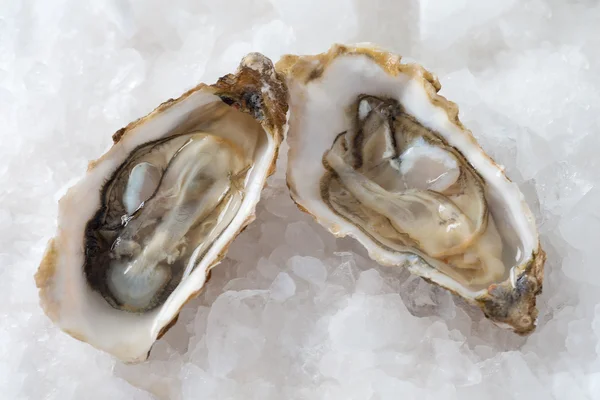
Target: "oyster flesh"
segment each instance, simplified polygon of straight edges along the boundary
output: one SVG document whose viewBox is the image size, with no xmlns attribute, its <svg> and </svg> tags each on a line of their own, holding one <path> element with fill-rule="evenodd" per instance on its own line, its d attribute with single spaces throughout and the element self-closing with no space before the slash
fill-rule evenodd
<svg viewBox="0 0 600 400">
<path fill-rule="evenodd" d="M 419 65 L 400 63 L 400 57 L 366 45 L 354 47 L 335 45 L 329 52 L 314 56 L 285 56 L 275 67 L 285 74 L 290 92 L 291 119 L 287 139 L 289 146 L 287 180 L 293 200 L 336 236 L 352 236 L 365 246 L 371 258 L 386 266 L 404 266 L 414 273 L 480 306 L 489 319 L 522 335 L 534 330 L 536 316 L 535 299 L 542 287 L 545 254 L 540 247 L 535 221 L 517 186 L 506 177 L 503 171 L 481 148 L 459 121 L 457 107 L 436 93 L 441 89 L 438 80 Z"/>
<path fill-rule="evenodd" d="M 58 233 L 49 243 L 36 277 L 43 309 L 57 325 L 74 337 L 113 354 L 124 361 L 132 362 L 144 360 L 154 342 L 175 320 L 182 306 L 202 289 L 210 271 L 223 257 L 232 240 L 254 219 L 254 211 L 267 177 L 273 172 L 287 117 L 287 89 L 269 60 L 260 54 L 252 54 L 243 59 L 236 74 L 227 75 L 211 86 L 201 84 L 177 99 L 167 101 L 151 113 L 120 130 L 113 136 L 114 144 L 101 158 L 90 163 L 87 174 L 59 201 Z"/>
</svg>

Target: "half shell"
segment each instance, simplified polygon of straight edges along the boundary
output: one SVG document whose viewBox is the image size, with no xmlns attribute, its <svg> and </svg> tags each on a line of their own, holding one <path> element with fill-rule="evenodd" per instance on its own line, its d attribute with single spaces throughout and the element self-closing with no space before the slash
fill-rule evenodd
<svg viewBox="0 0 600 400">
<path fill-rule="evenodd" d="M 335 45 L 328 52 L 314 56 L 284 56 L 276 68 L 285 74 L 290 92 L 291 119 L 287 139 L 289 146 L 287 181 L 293 201 L 336 236 L 353 236 L 367 249 L 371 258 L 386 266 L 403 267 L 481 307 L 487 318 L 520 334 L 527 334 L 534 329 L 537 315 L 536 296 L 541 292 L 545 255 L 540 247 L 535 220 L 517 185 L 510 181 L 499 166 L 483 151 L 472 135 L 460 122 L 456 105 L 437 94 L 441 87 L 437 79 L 420 65 L 402 63 L 400 57 L 366 45 L 356 47 Z"/>
<path fill-rule="evenodd" d="M 101 158 L 90 163 L 86 174 L 59 202 L 58 232 L 50 241 L 36 276 L 43 310 L 64 331 L 127 362 L 137 362 L 146 359 L 152 344 L 175 320 L 182 306 L 203 289 L 212 268 L 220 262 L 231 242 L 255 218 L 254 211 L 267 177 L 274 171 L 279 146 L 286 126 L 287 102 L 286 86 L 267 58 L 256 53 L 244 57 L 236 74 L 227 75 L 213 85 L 200 84 L 177 99 L 165 102 L 148 115 L 130 124 L 113 135 L 114 144 Z"/>
</svg>

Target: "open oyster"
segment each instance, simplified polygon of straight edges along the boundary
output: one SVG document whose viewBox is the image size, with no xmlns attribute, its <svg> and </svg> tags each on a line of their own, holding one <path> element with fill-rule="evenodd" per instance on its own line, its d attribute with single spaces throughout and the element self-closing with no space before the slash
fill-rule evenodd
<svg viewBox="0 0 600 400">
<path fill-rule="evenodd" d="M 421 66 L 400 63 L 400 57 L 369 47 L 349 47 L 336 45 L 326 53 L 314 56 L 284 56 L 276 68 L 286 74 L 290 91 L 291 120 L 287 139 L 289 146 L 287 179 L 293 200 L 336 236 L 352 236 L 364 245 L 373 259 L 386 266 L 405 266 L 412 272 L 459 295 L 482 308 L 487 317 L 523 335 L 534 330 L 536 317 L 535 296 L 541 292 L 545 255 L 540 247 L 534 219 L 518 188 L 484 152 L 459 120 L 456 106 L 437 94 L 441 86 L 435 78 Z"/>
<path fill-rule="evenodd" d="M 184 303 L 197 294 L 206 282 L 210 269 L 220 261 L 232 240 L 254 219 L 254 211 L 267 177 L 272 173 L 286 122 L 287 91 L 271 62 L 260 54 L 251 54 L 244 59 L 235 75 L 227 75 L 211 86 L 201 84 L 177 99 L 167 101 L 151 113 L 120 130 L 113 136 L 114 144 L 101 158 L 90 163 L 87 173 L 59 202 L 58 233 L 49 243 L 36 277 L 44 310 L 53 321 L 72 336 L 113 354 L 123 360 L 133 362 L 145 359 L 153 343 L 174 321 Z"/>
</svg>

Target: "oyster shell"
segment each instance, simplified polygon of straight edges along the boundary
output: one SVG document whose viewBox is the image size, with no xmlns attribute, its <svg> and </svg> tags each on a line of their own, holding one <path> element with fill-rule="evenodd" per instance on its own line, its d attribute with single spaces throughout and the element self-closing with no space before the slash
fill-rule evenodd
<svg viewBox="0 0 600 400">
<path fill-rule="evenodd" d="M 287 117 L 287 89 L 269 60 L 258 53 L 244 57 L 236 74 L 227 75 L 211 86 L 200 84 L 177 99 L 165 102 L 147 116 L 133 122 L 113 135 L 114 144 L 102 157 L 90 163 L 85 177 L 72 187 L 60 201 L 57 234 L 50 241 L 36 276 L 43 310 L 62 329 L 71 335 L 128 362 L 142 361 L 146 358 L 153 343 L 175 320 L 182 306 L 202 289 L 212 268 L 222 259 L 230 243 L 254 218 L 254 211 L 267 177 L 273 172 Z"/>
<path fill-rule="evenodd" d="M 535 307 L 536 295 L 541 293 L 545 255 L 540 246 L 534 218 L 517 186 L 506 177 L 503 171 L 481 148 L 468 130 L 459 122 L 457 106 L 437 94 L 441 86 L 433 75 L 417 64 L 401 64 L 400 57 L 366 45 L 354 47 L 335 45 L 328 52 L 314 56 L 284 56 L 275 67 L 285 74 L 290 92 L 291 119 L 287 139 L 289 146 L 287 180 L 293 200 L 336 236 L 353 236 L 367 249 L 371 258 L 386 266 L 404 266 L 414 273 L 453 292 L 481 308 L 489 319 L 520 334 L 526 334 L 534 330 L 537 311 Z"/>
</svg>

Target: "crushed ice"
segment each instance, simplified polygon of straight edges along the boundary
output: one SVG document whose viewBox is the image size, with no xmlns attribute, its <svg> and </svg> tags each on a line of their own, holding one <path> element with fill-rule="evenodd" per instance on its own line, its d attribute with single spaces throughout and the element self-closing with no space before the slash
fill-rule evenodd
<svg viewBox="0 0 600 400">
<path fill-rule="evenodd" d="M 174 0 L 80 2 L 75 0 L 22 1 L 0 4 L 0 187 L 0 298 L 0 397 L 8 399 L 287 399 L 455 399 L 508 398 L 600 399 L 600 269 L 596 260 L 600 228 L 600 118 L 600 30 L 600 7 L 594 2 L 475 0 L 434 1 L 428 0 L 316 1 L 234 0 L 230 2 Z M 48 238 L 55 232 L 56 194 L 83 174 L 88 163 L 110 145 L 110 133 L 199 82 L 210 82 L 235 67 L 244 52 L 260 51 L 276 60 L 283 52 L 322 52 L 334 41 L 350 42 L 373 41 L 418 61 L 439 75 L 443 94 L 460 105 L 462 121 L 521 187 L 537 217 L 548 260 L 537 331 L 526 340 L 496 328 L 477 311 L 448 293 L 404 272 L 378 267 L 352 239 L 335 239 L 294 206 L 284 189 L 285 152 L 258 208 L 258 219 L 236 240 L 226 260 L 215 270 L 206 291 L 183 309 L 178 323 L 154 347 L 149 363 L 126 366 L 57 330 L 41 312 L 32 278 Z"/>
</svg>

